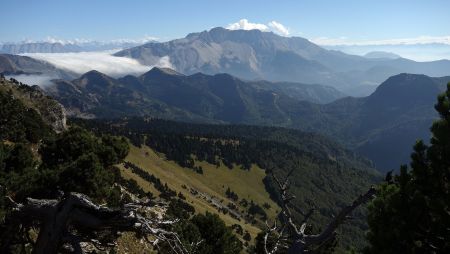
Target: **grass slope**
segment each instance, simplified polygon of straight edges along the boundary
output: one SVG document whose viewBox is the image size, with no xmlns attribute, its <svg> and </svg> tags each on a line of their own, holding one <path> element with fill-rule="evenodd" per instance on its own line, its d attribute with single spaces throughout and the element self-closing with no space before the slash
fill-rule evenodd
<svg viewBox="0 0 450 254">
<path fill-rule="evenodd" d="M 270 209 L 265 209 L 269 218 L 273 218 L 280 209 L 278 205 L 270 199 L 269 193 L 265 189 L 263 182 L 265 175 L 265 171 L 255 166 L 248 171 L 238 169 L 238 168 L 231 170 L 222 165 L 218 168 L 214 165 L 209 164 L 205 162 L 195 162 L 203 168 L 203 174 L 199 174 L 189 169 L 182 168 L 174 162 L 166 160 L 164 156 L 155 152 L 147 146 L 140 148 L 132 145 L 126 160 L 140 167 L 159 178 L 163 183 L 167 183 L 170 188 L 183 194 L 188 202 L 193 205 L 198 213 L 203 213 L 207 211 L 217 213 L 224 220 L 227 225 L 240 224 L 244 230 L 249 232 L 253 239 L 261 230 L 257 225 L 253 225 L 242 220 L 239 221 L 227 214 L 219 213 L 215 207 L 206 200 L 192 194 L 188 189 L 193 188 L 212 197 L 225 205 L 232 201 L 227 198 L 225 192 L 228 187 L 242 198 L 253 201 L 262 206 L 265 202 L 270 205 Z M 142 188 L 155 194 L 160 194 L 152 185 L 122 166 L 120 166 L 122 175 L 126 178 L 131 178 L 137 181 Z M 243 210 L 241 206 L 239 210 Z"/>
</svg>

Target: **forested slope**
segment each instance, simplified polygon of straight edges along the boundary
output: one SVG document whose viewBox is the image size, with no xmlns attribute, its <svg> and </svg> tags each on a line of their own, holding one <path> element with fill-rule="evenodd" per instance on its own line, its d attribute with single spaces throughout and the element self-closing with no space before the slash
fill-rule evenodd
<svg viewBox="0 0 450 254">
<path fill-rule="evenodd" d="M 254 165 L 265 170 L 266 174 L 262 182 L 274 201 L 279 202 L 278 193 L 273 181 L 267 174 L 272 171 L 279 176 L 285 175 L 293 168 L 291 192 L 296 196 L 295 203 L 297 207 L 307 210 L 313 207 L 317 209 L 313 220 L 317 226 L 316 230 L 330 219 L 339 209 L 380 179 L 378 174 L 372 169 L 367 161 L 344 149 L 337 144 L 319 135 L 281 128 L 229 125 L 200 125 L 152 119 L 132 118 L 120 120 L 75 120 L 74 122 L 97 133 L 111 133 L 115 135 L 123 135 L 129 138 L 132 143 L 137 146 L 149 147 L 171 161 L 198 175 L 196 178 L 202 179 L 202 174 L 206 174 L 214 166 L 221 170 L 229 170 L 254 171 Z M 353 245 L 361 247 L 364 243 L 363 236 L 366 228 L 362 209 L 356 213 L 356 219 L 346 225 L 342 229 L 340 239 L 341 248 Z M 296 218 L 300 220 L 303 216 L 297 211 Z M 237 197 L 236 201 L 242 201 L 242 197 Z M 208 164 L 208 170 L 202 167 Z M 177 175 L 173 175 L 173 179 L 177 179 Z"/>
</svg>

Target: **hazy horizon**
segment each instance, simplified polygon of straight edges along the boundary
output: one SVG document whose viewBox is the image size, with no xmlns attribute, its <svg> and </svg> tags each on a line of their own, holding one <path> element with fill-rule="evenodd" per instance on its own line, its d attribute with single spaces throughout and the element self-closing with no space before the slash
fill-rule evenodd
<svg viewBox="0 0 450 254">
<path fill-rule="evenodd" d="M 214 27 L 224 27 L 230 29 L 258 29 L 264 31 L 271 31 L 282 36 L 297 36 L 305 38 L 323 47 L 341 50 L 347 53 L 362 55 L 371 51 L 386 50 L 410 59 L 422 61 L 450 59 L 450 28 L 444 25 L 450 23 L 450 18 L 446 11 L 450 6 L 450 2 L 441 0 L 423 1 L 418 0 L 380 1 L 361 1 L 349 0 L 344 4 L 331 0 L 269 2 L 251 1 L 239 2 L 235 1 L 219 2 L 202 1 L 188 2 L 166 1 L 156 4 L 151 1 L 140 1 L 127 4 L 122 2 L 100 1 L 62 1 L 47 0 L 32 2 L 20 0 L 2 2 L 3 10 L 9 10 L 0 16 L 0 43 L 35 42 L 39 41 L 58 42 L 87 43 L 93 41 L 107 43 L 116 43 L 125 42 L 141 44 L 151 40 L 166 41 L 184 37 L 190 33 L 208 30 Z"/>
</svg>

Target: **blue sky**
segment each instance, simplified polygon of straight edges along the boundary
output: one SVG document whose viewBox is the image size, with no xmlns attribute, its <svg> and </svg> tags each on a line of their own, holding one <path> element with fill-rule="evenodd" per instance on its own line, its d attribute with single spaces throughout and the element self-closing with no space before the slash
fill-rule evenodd
<svg viewBox="0 0 450 254">
<path fill-rule="evenodd" d="M 250 22 L 268 25 L 270 21 L 275 21 L 288 28 L 290 36 L 300 36 L 332 44 L 336 42 L 375 41 L 404 38 L 417 38 L 421 36 L 440 37 L 450 36 L 450 0 L 335 0 L 250 1 L 178 0 L 161 0 L 157 1 L 131 0 L 126 1 L 110 0 L 1 0 L 0 31 L 0 41 L 42 40 L 48 37 L 63 39 L 73 39 L 77 38 L 97 40 L 128 39 L 138 39 L 147 36 L 156 37 L 162 40 L 184 37 L 187 33 L 199 31 L 218 26 L 226 26 L 245 18 Z"/>
</svg>

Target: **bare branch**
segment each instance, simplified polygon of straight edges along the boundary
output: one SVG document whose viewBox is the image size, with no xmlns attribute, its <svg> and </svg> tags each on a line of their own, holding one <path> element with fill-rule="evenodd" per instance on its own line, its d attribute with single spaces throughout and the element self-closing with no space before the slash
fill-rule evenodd
<svg viewBox="0 0 450 254">
<path fill-rule="evenodd" d="M 349 218 L 350 213 L 360 205 L 365 203 L 374 197 L 376 191 L 374 187 L 372 187 L 364 194 L 359 196 L 352 204 L 345 207 L 330 222 L 321 233 L 308 235 L 305 231 L 308 225 L 307 223 L 314 212 L 314 208 L 305 213 L 290 202 L 296 197 L 287 193 L 288 188 L 289 190 L 289 179 L 293 171 L 293 170 L 290 171 L 282 182 L 277 178 L 272 169 L 271 173 L 274 180 L 278 186 L 281 196 L 281 210 L 278 217 L 280 218 L 282 225 L 278 228 L 274 222 L 274 227 L 270 227 L 266 222 L 267 228 L 268 228 L 264 238 L 264 246 L 266 254 L 273 254 L 277 252 L 280 247 L 285 247 L 288 249 L 288 253 L 304 253 L 313 245 L 321 245 L 332 238 L 336 234 L 336 230 L 345 220 Z M 291 238 L 294 240 L 291 246 L 282 245 L 282 240 L 284 232 L 288 226 L 291 230 Z M 304 218 L 299 227 L 294 223 L 290 208 L 302 214 Z M 277 233 L 278 236 L 272 249 L 268 251 L 268 239 L 270 235 Z M 280 228 L 280 232 L 276 232 Z"/>
<path fill-rule="evenodd" d="M 361 195 L 355 200 L 354 200 L 352 204 L 347 206 L 342 209 L 339 213 L 326 227 L 324 231 L 319 234 L 315 235 L 311 235 L 305 236 L 305 243 L 309 245 L 319 243 L 327 240 L 332 237 L 332 235 L 335 231 L 347 218 L 350 213 L 359 206 L 369 201 L 375 196 L 376 190 L 374 187 L 371 187 L 365 194 Z"/>
<path fill-rule="evenodd" d="M 273 227 L 270 227 L 266 220 L 267 231 L 264 237 L 264 249 L 266 254 L 273 254 L 277 252 L 279 248 L 279 247 L 284 246 L 283 240 L 284 241 L 285 240 L 284 237 L 285 230 L 286 228 L 286 224 L 283 225 L 280 231 L 281 232 L 277 232 L 277 225 L 275 220 L 274 225 Z M 277 233 L 278 235 L 275 241 L 273 248 L 270 250 L 268 250 L 268 239 L 271 234 L 275 234 L 273 233 Z"/>
</svg>

